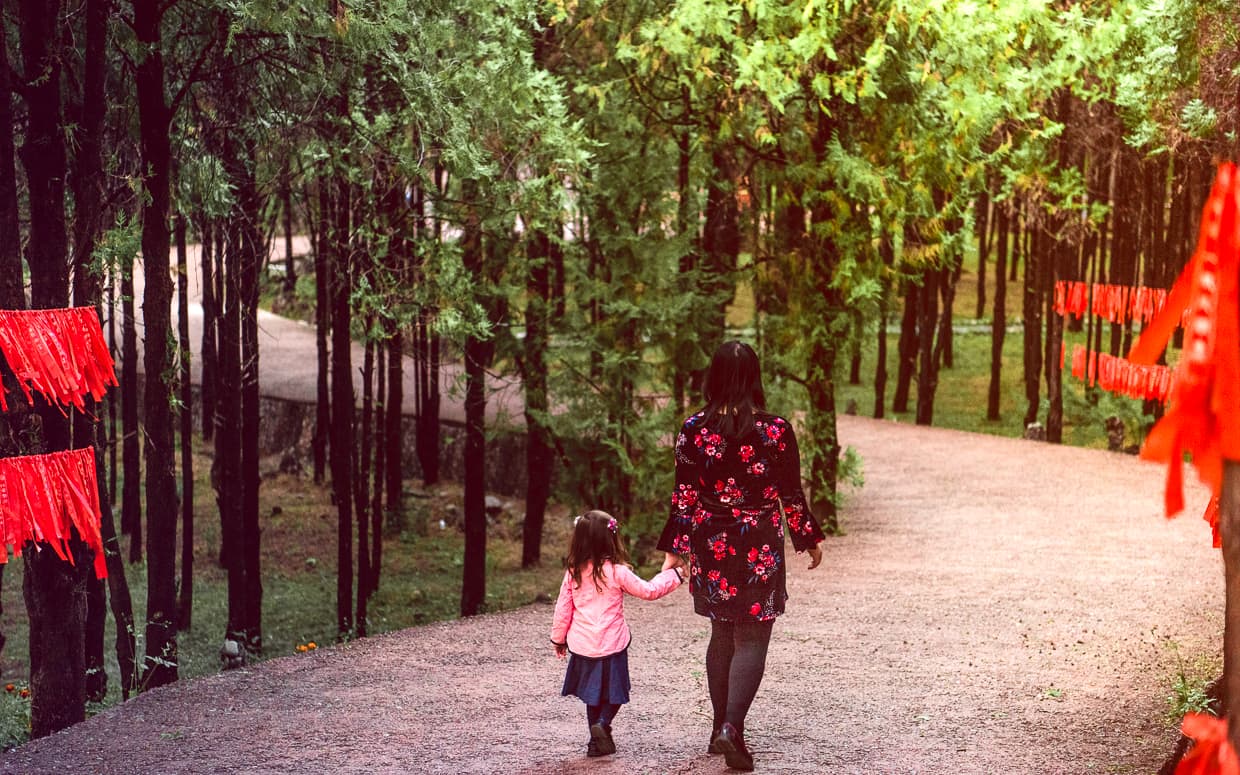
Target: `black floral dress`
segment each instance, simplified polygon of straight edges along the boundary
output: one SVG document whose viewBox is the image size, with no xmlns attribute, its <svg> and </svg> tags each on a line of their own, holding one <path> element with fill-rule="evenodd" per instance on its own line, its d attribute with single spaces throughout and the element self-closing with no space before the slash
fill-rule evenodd
<svg viewBox="0 0 1240 775">
<path fill-rule="evenodd" d="M 692 568 L 690 583 L 696 613 L 715 619 L 735 621 L 767 621 L 783 613 L 787 597 L 784 546 L 784 521 L 796 551 L 809 550 L 825 537 L 810 511 L 802 489 L 799 453 L 793 429 L 783 417 L 757 412 L 752 428 L 738 438 L 727 438 L 707 425 L 704 413 L 699 412 L 686 420 L 675 444 L 676 478 L 669 518 L 657 545 L 663 551 L 689 555 Z"/>
</svg>

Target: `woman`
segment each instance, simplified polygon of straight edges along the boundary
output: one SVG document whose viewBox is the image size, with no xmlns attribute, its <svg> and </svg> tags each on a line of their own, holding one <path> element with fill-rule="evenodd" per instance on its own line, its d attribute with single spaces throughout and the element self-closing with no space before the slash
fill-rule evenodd
<svg viewBox="0 0 1240 775">
<path fill-rule="evenodd" d="M 704 386 L 706 406 L 685 421 L 675 445 L 676 481 L 669 518 L 657 546 L 669 554 L 690 556 L 690 586 L 696 612 L 711 619 L 711 638 L 706 655 L 706 670 L 714 717 L 709 752 L 724 754 L 729 768 L 752 771 L 754 761 L 743 739 L 745 718 L 763 676 L 767 649 L 775 618 L 784 611 L 785 599 L 784 521 L 796 550 L 810 552 L 812 570 L 821 563 L 823 532 L 809 510 L 801 485 L 799 453 L 791 425 L 782 417 L 766 412 L 759 362 L 753 348 L 735 340 L 722 345 L 714 355 Z"/>
</svg>

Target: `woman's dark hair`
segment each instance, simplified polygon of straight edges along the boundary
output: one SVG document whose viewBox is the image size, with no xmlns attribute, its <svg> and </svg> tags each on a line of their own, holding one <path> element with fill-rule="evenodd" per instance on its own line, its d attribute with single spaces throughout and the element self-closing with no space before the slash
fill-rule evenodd
<svg viewBox="0 0 1240 775">
<path fill-rule="evenodd" d="M 721 345 L 714 354 L 704 383 L 704 396 L 706 403 L 704 412 L 707 425 L 718 430 L 726 437 L 739 437 L 752 427 L 755 410 L 765 410 L 765 394 L 762 384 L 760 364 L 756 352 L 747 344 L 737 341 L 728 341 Z"/>
<path fill-rule="evenodd" d="M 601 591 L 604 580 L 604 564 L 609 561 L 615 564 L 629 564 L 629 556 L 620 539 L 617 520 L 608 513 L 598 510 L 592 510 L 576 518 L 566 564 L 577 588 L 582 585 L 582 574 L 586 564 L 592 564 L 591 576 L 597 589 Z"/>
</svg>

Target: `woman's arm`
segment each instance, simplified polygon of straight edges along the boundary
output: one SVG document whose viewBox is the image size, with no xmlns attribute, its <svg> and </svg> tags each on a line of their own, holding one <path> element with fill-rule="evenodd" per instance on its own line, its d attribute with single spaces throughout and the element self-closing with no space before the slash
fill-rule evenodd
<svg viewBox="0 0 1240 775">
<path fill-rule="evenodd" d="M 675 484 L 671 498 L 669 516 L 657 544 L 657 548 L 667 553 L 683 555 L 689 553 L 689 539 L 692 523 L 692 516 L 698 502 L 698 480 L 697 467 L 694 461 L 695 450 L 683 427 L 677 437 L 675 448 Z"/>
<path fill-rule="evenodd" d="M 815 549 L 825 536 L 819 524 L 810 511 L 802 486 L 799 450 L 795 434 L 790 423 L 781 419 L 771 427 L 779 429 L 777 442 L 781 447 L 777 475 L 777 482 L 783 508 L 783 514 L 794 549 L 799 552 Z M 821 552 L 818 551 L 811 567 L 815 567 L 821 560 Z"/>
</svg>

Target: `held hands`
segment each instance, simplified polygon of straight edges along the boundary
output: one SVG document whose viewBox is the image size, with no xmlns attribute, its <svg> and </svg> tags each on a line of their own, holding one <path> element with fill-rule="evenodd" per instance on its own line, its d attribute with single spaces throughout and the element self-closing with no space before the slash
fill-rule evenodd
<svg viewBox="0 0 1240 775">
<path fill-rule="evenodd" d="M 823 558 L 823 553 L 820 545 L 815 545 L 815 546 L 807 550 L 810 556 L 811 562 L 808 568 L 811 570 L 819 566 Z"/>
<path fill-rule="evenodd" d="M 682 567 L 685 565 L 684 559 L 673 553 L 665 552 L 665 558 L 661 570 L 664 571 L 671 568 Z"/>
</svg>

